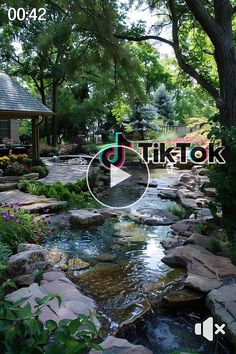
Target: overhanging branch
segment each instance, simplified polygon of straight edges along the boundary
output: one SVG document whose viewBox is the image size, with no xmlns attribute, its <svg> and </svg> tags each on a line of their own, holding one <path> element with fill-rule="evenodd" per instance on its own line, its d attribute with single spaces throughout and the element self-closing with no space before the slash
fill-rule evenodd
<svg viewBox="0 0 236 354">
<path fill-rule="evenodd" d="M 140 42 L 140 41 L 153 40 L 157 40 L 161 42 L 165 43 L 173 47 L 174 43 L 171 41 L 159 36 L 153 35 L 146 35 L 137 37 L 128 35 L 121 35 L 115 34 L 114 37 L 118 39 L 122 39 L 124 40 Z"/>
</svg>

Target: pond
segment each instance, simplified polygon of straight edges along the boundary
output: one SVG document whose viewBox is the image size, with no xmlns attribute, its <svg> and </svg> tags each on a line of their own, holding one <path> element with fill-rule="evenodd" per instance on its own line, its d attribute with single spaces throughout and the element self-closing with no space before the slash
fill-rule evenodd
<svg viewBox="0 0 236 354">
<path fill-rule="evenodd" d="M 170 231 L 170 226 L 148 226 L 138 224 L 125 217 L 121 217 L 114 221 L 108 220 L 102 225 L 96 228 L 71 230 L 68 225 L 57 229 L 54 234 L 45 239 L 45 246 L 50 249 L 55 248 L 63 250 L 67 253 L 69 258 L 77 257 L 90 263 L 90 269 L 74 272 L 74 279 L 84 293 L 95 299 L 102 313 L 108 321 L 110 331 L 117 329 L 120 325 L 129 322 L 150 310 L 150 301 L 162 295 L 166 286 L 177 287 L 184 276 L 184 271 L 172 269 L 160 261 L 164 255 L 164 250 L 160 243 Z M 142 333 L 136 341 L 148 346 L 156 354 L 166 354 L 178 349 L 187 348 L 194 350 L 200 353 L 215 353 L 214 345 L 210 345 L 199 337 L 193 335 L 194 322 L 188 321 L 187 316 L 159 315 L 155 314 L 154 318 L 147 319 L 144 334 Z M 148 207 L 167 209 L 172 202 L 158 198 L 156 189 L 150 188 L 143 199 L 138 202 L 133 208 Z M 167 173 L 166 170 L 154 170 L 151 177 L 158 182 L 158 186 L 165 187 L 176 180 L 176 175 Z M 104 262 L 102 257 L 107 257 L 108 254 L 111 262 Z"/>
</svg>

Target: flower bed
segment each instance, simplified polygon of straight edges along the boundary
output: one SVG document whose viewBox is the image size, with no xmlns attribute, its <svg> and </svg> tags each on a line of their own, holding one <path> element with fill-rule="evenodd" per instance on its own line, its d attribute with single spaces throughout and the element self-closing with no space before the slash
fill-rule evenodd
<svg viewBox="0 0 236 354">
<path fill-rule="evenodd" d="M 18 154 L 20 155 L 10 154 L 12 155 L 0 157 L 0 168 L 2 171 L 2 176 L 22 176 L 29 173 L 39 173 L 40 178 L 44 177 L 48 174 L 48 170 L 46 166 L 42 160 L 35 160 L 29 157 L 29 155 L 25 154 Z"/>
</svg>

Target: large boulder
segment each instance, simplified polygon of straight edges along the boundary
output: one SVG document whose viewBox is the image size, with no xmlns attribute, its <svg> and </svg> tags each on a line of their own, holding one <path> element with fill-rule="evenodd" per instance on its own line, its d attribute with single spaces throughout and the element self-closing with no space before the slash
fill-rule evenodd
<svg viewBox="0 0 236 354">
<path fill-rule="evenodd" d="M 236 279 L 236 268 L 231 262 L 229 258 L 214 255 L 201 246 L 193 245 L 189 245 L 185 246 L 181 246 L 174 249 L 168 250 L 166 256 L 161 260 L 166 264 L 173 267 L 187 267 L 187 277 L 185 281 L 185 286 L 204 292 L 208 292 L 213 289 L 221 286 L 226 279 Z"/>
<path fill-rule="evenodd" d="M 30 250 L 18 253 L 10 257 L 7 263 L 8 267 L 7 266 L 7 270 L 10 276 L 15 277 L 18 275 L 26 274 L 30 274 L 31 273 L 37 269 L 47 269 L 47 267 L 51 265 L 50 264 L 46 256 L 46 252 L 44 250 L 37 249 L 33 250 Z"/>
<path fill-rule="evenodd" d="M 200 222 L 193 219 L 187 219 L 185 220 L 181 220 L 171 225 L 171 227 L 175 234 L 185 237 L 190 237 L 193 233 L 197 233 L 197 229 L 196 225 Z"/>
<path fill-rule="evenodd" d="M 143 209 L 139 209 L 130 213 L 130 218 L 136 221 L 144 224 L 153 226 L 154 225 L 170 225 L 180 220 L 179 217 L 176 216 L 169 212 L 165 210 L 159 209 L 150 208 L 147 208 Z"/>
<path fill-rule="evenodd" d="M 148 349 L 141 345 L 136 345 L 132 344 L 126 340 L 124 339 L 117 338 L 113 336 L 110 335 L 101 343 L 100 344 L 103 349 L 104 350 L 100 351 L 94 350 L 90 351 L 90 354 L 109 354 L 113 353 L 128 354 L 152 354 L 152 352 Z"/>
<path fill-rule="evenodd" d="M 216 317 L 219 322 L 226 324 L 226 334 L 229 340 L 236 346 L 236 284 L 232 284 L 230 285 L 225 285 L 217 289 L 212 290 L 207 296 L 206 301 L 206 305 L 214 316 Z"/>
<path fill-rule="evenodd" d="M 90 211 L 81 209 L 82 210 L 71 210 L 70 213 L 70 222 L 73 227 L 83 227 L 96 226 L 100 225 L 105 221 L 105 217 L 101 214 L 97 212 Z"/>
</svg>

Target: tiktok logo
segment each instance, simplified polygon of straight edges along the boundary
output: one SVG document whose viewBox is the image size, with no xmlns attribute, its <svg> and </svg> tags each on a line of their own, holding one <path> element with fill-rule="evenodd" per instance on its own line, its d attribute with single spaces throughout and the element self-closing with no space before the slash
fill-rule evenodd
<svg viewBox="0 0 236 354">
<path fill-rule="evenodd" d="M 111 164 L 118 168 L 122 167 L 125 161 L 125 147 L 131 148 L 132 150 L 132 142 L 126 139 L 123 133 L 119 132 L 116 132 L 115 146 L 106 147 L 104 150 L 103 149 L 99 155 L 99 157 L 100 163 L 108 169 L 110 169 Z"/>
</svg>

